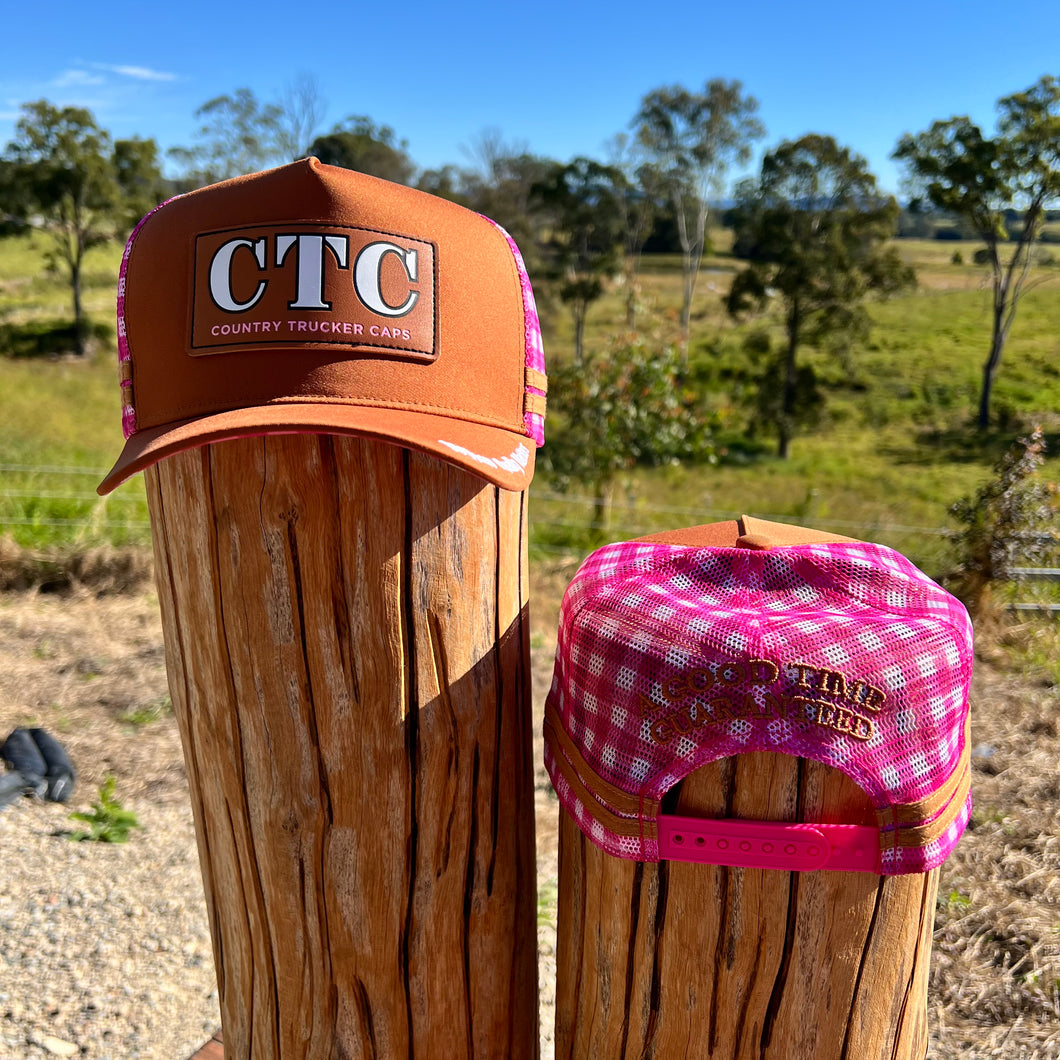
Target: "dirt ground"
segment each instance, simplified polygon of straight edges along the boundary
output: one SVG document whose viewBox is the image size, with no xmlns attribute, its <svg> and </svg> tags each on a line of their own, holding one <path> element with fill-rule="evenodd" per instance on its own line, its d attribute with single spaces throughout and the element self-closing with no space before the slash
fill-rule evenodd
<svg viewBox="0 0 1060 1060">
<path fill-rule="evenodd" d="M 971 827 L 943 871 L 936 921 L 929 1004 L 932 1043 L 928 1055 L 940 1060 L 1000 1057 L 1060 1059 L 1060 691 L 1046 680 L 1005 671 L 1001 656 L 986 655 L 978 660 L 973 701 L 973 785 L 976 807 Z M 42 725 L 61 739 L 79 771 L 77 805 L 83 809 L 107 775 L 114 775 L 119 798 L 170 804 L 188 799 L 180 742 L 169 703 L 157 599 L 147 590 L 118 595 L 0 593 L 0 739 L 19 724 Z M 558 596 L 573 570 L 558 566 L 536 576 L 532 641 L 536 733 L 550 677 Z M 555 888 L 556 806 L 542 768 L 540 735 L 536 739 L 539 863 L 542 894 Z M 541 985 L 546 1000 L 553 986 L 545 980 Z"/>
</svg>

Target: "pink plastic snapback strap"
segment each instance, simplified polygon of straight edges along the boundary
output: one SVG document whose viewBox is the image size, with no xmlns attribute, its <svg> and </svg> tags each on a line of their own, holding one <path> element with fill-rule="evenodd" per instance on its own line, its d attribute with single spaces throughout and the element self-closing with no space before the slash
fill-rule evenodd
<svg viewBox="0 0 1060 1060">
<path fill-rule="evenodd" d="M 880 834 L 878 828 L 855 825 L 759 822 L 734 819 L 706 819 L 661 815 L 656 819 L 660 859 L 729 866 L 801 871 L 822 869 L 879 873 Z"/>
</svg>

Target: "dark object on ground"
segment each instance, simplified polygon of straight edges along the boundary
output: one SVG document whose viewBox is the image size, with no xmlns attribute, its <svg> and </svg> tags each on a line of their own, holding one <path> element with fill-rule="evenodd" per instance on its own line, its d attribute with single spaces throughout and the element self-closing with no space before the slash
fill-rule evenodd
<svg viewBox="0 0 1060 1060">
<path fill-rule="evenodd" d="M 73 793 L 76 778 L 76 774 L 66 752 L 56 739 L 42 728 L 15 728 L 0 749 L 0 755 L 10 768 L 22 777 L 22 790 L 25 794 L 58 802 L 66 802 Z"/>
<path fill-rule="evenodd" d="M 22 728 L 15 728 L 7 738 L 0 750 L 0 755 L 10 768 L 21 774 L 23 782 L 23 791 L 28 795 L 44 798 L 47 792 L 47 764 L 41 752 L 29 731 Z"/>
<path fill-rule="evenodd" d="M 0 773 L 0 809 L 24 793 L 26 783 L 21 774 L 15 771 Z"/>
<path fill-rule="evenodd" d="M 72 764 L 65 750 L 54 737 L 41 728 L 34 728 L 29 731 L 46 765 L 47 791 L 46 796 L 51 802 L 66 802 L 73 793 L 76 777 Z"/>
</svg>

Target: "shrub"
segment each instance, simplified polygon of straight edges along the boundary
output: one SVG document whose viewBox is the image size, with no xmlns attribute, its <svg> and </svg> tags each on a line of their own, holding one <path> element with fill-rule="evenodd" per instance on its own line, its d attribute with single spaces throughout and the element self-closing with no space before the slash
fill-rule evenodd
<svg viewBox="0 0 1060 1060">
<path fill-rule="evenodd" d="M 994 474 L 973 496 L 964 498 L 951 506 L 950 513 L 964 527 L 956 540 L 961 561 L 951 577 L 954 592 L 965 604 L 974 618 L 982 617 L 988 612 L 991 586 L 997 580 L 1007 577 L 1011 569 L 1023 562 L 1040 562 L 1055 545 L 1055 487 L 1040 480 L 1037 473 L 1043 462 L 1046 447 L 1040 426 L 1028 436 L 1017 439 L 995 465 Z"/>
<path fill-rule="evenodd" d="M 639 465 L 655 466 L 713 459 L 713 418 L 703 414 L 695 391 L 688 385 L 676 347 L 655 349 L 638 339 L 617 344 L 606 353 L 588 357 L 582 364 L 567 362 L 554 367 L 550 373 L 550 410 L 554 427 L 541 459 L 558 487 L 565 490 L 573 480 L 590 485 L 595 489 L 596 507 L 593 525 L 606 529 L 614 480 L 618 472 Z"/>
</svg>

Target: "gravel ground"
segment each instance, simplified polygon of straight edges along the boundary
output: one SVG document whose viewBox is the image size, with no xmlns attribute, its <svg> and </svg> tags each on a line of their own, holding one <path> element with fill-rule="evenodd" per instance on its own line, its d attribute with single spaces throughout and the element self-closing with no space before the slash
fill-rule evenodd
<svg viewBox="0 0 1060 1060">
<path fill-rule="evenodd" d="M 146 825 L 128 844 L 75 843 L 62 835 L 71 828 L 66 807 L 23 799 L 0 812 L 0 844 L 5 852 L 0 903 L 0 1056 L 7 1058 L 69 1056 L 100 1058 L 186 1058 L 214 1032 L 220 1021 L 210 938 L 201 888 L 190 806 L 156 805 L 132 799 L 125 803 Z"/>
</svg>

